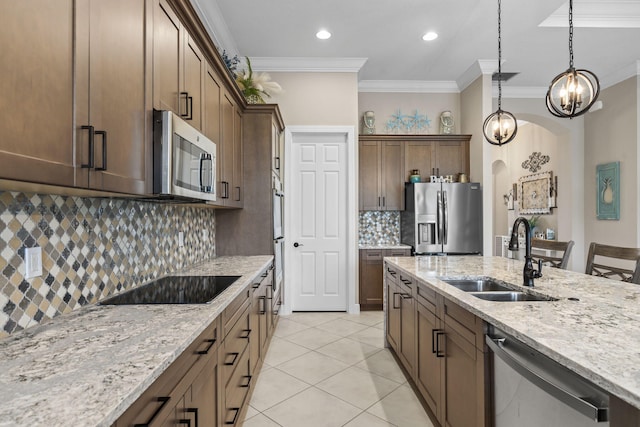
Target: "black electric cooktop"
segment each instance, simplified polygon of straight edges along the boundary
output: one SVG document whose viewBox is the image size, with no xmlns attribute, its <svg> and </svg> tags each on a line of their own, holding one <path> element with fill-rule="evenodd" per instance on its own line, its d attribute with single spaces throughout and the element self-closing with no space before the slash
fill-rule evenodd
<svg viewBox="0 0 640 427">
<path fill-rule="evenodd" d="M 199 304 L 208 303 L 237 280 L 241 276 L 167 276 L 102 301 L 99 305 L 121 305 L 144 304 Z"/>
</svg>

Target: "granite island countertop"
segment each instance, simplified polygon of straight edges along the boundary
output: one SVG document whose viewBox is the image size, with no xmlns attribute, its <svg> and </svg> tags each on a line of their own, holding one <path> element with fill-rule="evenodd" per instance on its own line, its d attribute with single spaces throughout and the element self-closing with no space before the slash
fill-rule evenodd
<svg viewBox="0 0 640 427">
<path fill-rule="evenodd" d="M 524 262 L 498 257 L 461 256 L 386 257 L 388 262 L 486 321 L 510 334 L 635 407 L 640 408 L 640 286 L 549 267 L 543 267 L 543 277 L 535 280 L 534 289 L 521 287 Z M 438 279 L 440 277 L 461 278 L 466 276 L 488 276 L 513 284 L 526 291 L 552 296 L 559 301 L 521 302 L 492 302 L 477 298 Z M 568 300 L 576 297 L 579 301 Z"/>
<path fill-rule="evenodd" d="M 56 318 L 47 323 L 18 333 L 0 341 L 0 426 L 59 426 L 71 424 L 81 426 L 110 426 L 167 368 L 256 276 L 272 262 L 273 256 L 253 256 L 249 257 L 222 257 L 173 273 L 177 275 L 241 275 L 239 279 L 209 304 L 159 305 L 88 306 Z"/>
</svg>

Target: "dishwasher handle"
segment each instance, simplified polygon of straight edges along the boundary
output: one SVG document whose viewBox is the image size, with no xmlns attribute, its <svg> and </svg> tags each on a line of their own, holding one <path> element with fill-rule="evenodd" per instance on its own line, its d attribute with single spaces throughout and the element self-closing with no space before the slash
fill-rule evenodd
<svg viewBox="0 0 640 427">
<path fill-rule="evenodd" d="M 541 389 L 587 417 L 598 422 L 604 422 L 609 420 L 609 407 L 600 407 L 566 390 L 559 384 L 554 383 L 532 371 L 515 359 L 506 348 L 508 344 L 507 338 L 496 338 L 486 335 L 485 338 L 486 343 L 493 352 L 497 356 L 518 373 Z"/>
</svg>

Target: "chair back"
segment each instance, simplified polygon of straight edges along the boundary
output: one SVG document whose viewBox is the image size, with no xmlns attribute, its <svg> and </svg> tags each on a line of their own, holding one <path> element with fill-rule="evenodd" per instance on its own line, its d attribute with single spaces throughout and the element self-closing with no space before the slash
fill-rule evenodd
<svg viewBox="0 0 640 427">
<path fill-rule="evenodd" d="M 567 268 L 568 263 L 574 243 L 572 240 L 566 242 L 537 239 L 533 239 L 531 245 L 532 249 L 537 249 L 557 252 L 562 252 L 561 256 L 554 256 L 536 253 L 532 253 L 532 257 L 535 263 L 540 259 L 544 263 L 550 264 L 553 267 L 563 269 Z"/>
<path fill-rule="evenodd" d="M 640 284 L 640 248 L 629 248 L 605 245 L 592 242 L 588 253 L 586 269 L 586 274 L 594 275 L 611 279 Z M 634 266 L 630 269 L 624 268 L 614 265 L 606 265 L 603 258 L 632 261 Z M 596 263 L 596 256 L 599 257 Z"/>
</svg>

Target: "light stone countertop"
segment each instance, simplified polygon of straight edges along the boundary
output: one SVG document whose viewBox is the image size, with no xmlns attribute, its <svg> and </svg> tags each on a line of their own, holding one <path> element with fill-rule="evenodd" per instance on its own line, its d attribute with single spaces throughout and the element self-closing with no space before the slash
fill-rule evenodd
<svg viewBox="0 0 640 427">
<path fill-rule="evenodd" d="M 241 275 L 239 279 L 209 304 L 89 306 L 58 317 L 47 323 L 21 332 L 0 341 L 0 426 L 110 426 L 166 369 L 258 274 L 272 262 L 273 256 L 253 256 L 249 257 L 221 257 L 175 273 L 177 275 Z"/>
<path fill-rule="evenodd" d="M 543 277 L 535 280 L 535 287 L 531 289 L 520 286 L 523 290 L 555 297 L 559 301 L 523 302 L 493 302 L 482 300 L 443 282 L 438 277 L 488 276 L 517 285 L 522 285 L 523 262 L 499 257 L 463 256 L 421 256 L 417 257 L 393 257 L 386 260 L 454 302 L 591 381 L 635 407 L 640 408 L 640 286 L 549 267 L 543 267 Z M 580 298 L 571 302 L 570 297 Z"/>
<path fill-rule="evenodd" d="M 399 244 L 380 244 L 378 245 L 359 245 L 359 249 L 363 249 L 367 250 L 372 249 L 372 250 L 381 249 L 411 249 L 411 245 Z"/>
</svg>

